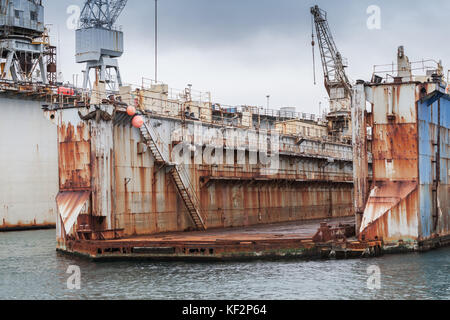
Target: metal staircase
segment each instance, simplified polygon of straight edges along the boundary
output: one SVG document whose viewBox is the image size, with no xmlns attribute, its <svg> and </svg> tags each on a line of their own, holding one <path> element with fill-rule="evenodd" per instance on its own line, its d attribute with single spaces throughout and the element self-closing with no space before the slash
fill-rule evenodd
<svg viewBox="0 0 450 320">
<path fill-rule="evenodd" d="M 183 165 L 180 165 L 170 162 L 170 154 L 168 146 L 153 127 L 147 117 L 143 116 L 145 120 L 143 125 L 140 129 L 141 133 L 145 140 L 147 145 L 150 149 L 157 163 L 170 167 L 170 174 L 178 192 L 184 203 L 195 225 L 198 230 L 206 230 L 206 217 L 202 216 L 200 203 L 187 171 Z"/>
</svg>

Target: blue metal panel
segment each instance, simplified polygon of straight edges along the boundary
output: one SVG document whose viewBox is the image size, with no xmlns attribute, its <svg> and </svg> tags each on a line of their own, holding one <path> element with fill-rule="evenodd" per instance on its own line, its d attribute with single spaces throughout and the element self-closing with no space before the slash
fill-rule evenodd
<svg viewBox="0 0 450 320">
<path fill-rule="evenodd" d="M 430 125 L 432 121 L 433 105 L 432 103 L 429 107 L 427 103 L 418 103 L 418 116 L 419 124 L 418 128 L 419 132 L 418 134 L 419 140 L 419 179 L 420 183 L 419 190 L 420 211 L 419 215 L 420 223 L 420 230 L 419 234 L 424 238 L 430 237 L 432 232 L 432 194 L 431 189 L 433 182 L 432 157 L 433 148 L 431 140 L 433 134 L 430 129 Z"/>
<path fill-rule="evenodd" d="M 428 238 L 432 235 L 433 227 L 433 221 L 432 212 L 433 208 L 432 199 L 432 193 L 431 189 L 432 185 L 420 185 L 419 188 L 420 213 L 419 216 L 420 222 L 419 226 L 420 228 L 419 232 L 420 236 L 424 238 Z"/>
<path fill-rule="evenodd" d="M 420 184 L 433 184 L 432 157 L 434 154 L 434 148 L 432 144 L 433 132 L 434 126 L 429 125 L 431 124 L 432 114 L 438 112 L 433 112 L 435 108 L 436 103 L 429 106 L 425 103 L 418 103 L 418 112 L 419 124 L 418 128 L 419 132 L 418 134 L 419 140 L 419 176 Z"/>
<path fill-rule="evenodd" d="M 418 127 L 419 133 L 419 173 L 420 185 L 419 189 L 420 209 L 420 235 L 424 238 L 430 237 L 434 231 L 434 226 L 433 215 L 436 209 L 433 198 L 433 185 L 436 178 L 436 164 L 439 163 L 440 169 L 440 183 L 438 195 L 438 201 L 442 215 L 439 217 L 437 233 L 445 234 L 449 233 L 449 227 L 446 223 L 449 219 L 450 212 L 448 195 L 445 190 L 448 190 L 449 177 L 450 149 L 450 97 L 447 95 L 435 95 L 432 99 L 418 102 L 418 119 L 419 123 Z M 436 156 L 437 149 L 438 125 L 441 125 L 440 134 L 440 159 L 436 159 L 437 163 L 433 163 L 433 160 Z M 439 111 L 440 115 L 438 120 Z"/>
<path fill-rule="evenodd" d="M 440 100 L 441 106 L 441 138 L 441 146 L 440 150 L 441 154 L 441 168 L 440 173 L 441 183 L 448 185 L 450 181 L 449 182 L 450 168 L 450 96 L 445 96 Z"/>
</svg>

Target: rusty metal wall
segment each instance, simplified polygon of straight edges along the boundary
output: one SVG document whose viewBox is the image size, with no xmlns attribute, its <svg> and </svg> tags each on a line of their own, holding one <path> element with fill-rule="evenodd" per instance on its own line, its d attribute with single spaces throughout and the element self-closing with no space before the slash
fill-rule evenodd
<svg viewBox="0 0 450 320">
<path fill-rule="evenodd" d="M 182 200 L 179 196 L 166 167 L 160 167 L 155 161 L 150 151 L 146 148 L 140 131 L 130 125 L 131 118 L 123 114 L 115 114 L 109 105 L 99 109 L 94 107 L 79 114 L 79 109 L 67 109 L 50 112 L 59 127 L 60 157 L 60 191 L 67 194 L 60 194 L 59 199 L 78 199 L 79 191 L 89 191 L 91 195 L 87 205 L 82 208 L 80 203 L 73 207 L 68 203 L 59 203 L 60 212 L 72 207 L 71 213 L 62 214 L 58 222 L 58 240 L 63 247 L 66 236 L 77 237 L 84 233 L 124 229 L 124 236 L 148 234 L 171 231 L 182 231 L 195 228 Z M 206 165 L 205 163 L 186 165 L 191 182 L 200 199 L 202 210 L 206 213 L 208 228 L 247 226 L 255 224 L 349 216 L 353 215 L 352 204 L 353 181 L 351 159 L 349 155 L 350 146 L 313 140 L 307 141 L 301 146 L 295 146 L 295 138 L 282 137 L 280 165 L 276 173 L 269 175 L 256 165 L 249 165 L 249 151 L 245 153 L 246 165 Z M 152 117 L 152 124 L 165 141 L 172 141 L 172 136 L 181 124 L 180 119 Z M 98 112 L 111 115 L 111 120 L 100 119 L 81 120 L 79 115 L 94 115 Z M 74 227 L 70 223 L 74 217 L 79 217 Z M 202 150 L 203 146 L 195 145 Z"/>
<path fill-rule="evenodd" d="M 41 109 L 40 102 L 33 100 L 28 96 L 16 93 L 12 95 L 0 94 L 0 101 L 0 217 L 0 230 L 7 229 L 21 228 L 50 227 L 55 226 L 56 209 L 55 198 L 58 192 L 58 163 L 57 130 L 56 126 L 46 119 Z"/>
<path fill-rule="evenodd" d="M 58 239 L 64 239 L 66 234 L 75 234 L 82 227 L 76 223 L 72 230 L 74 222 L 79 220 L 79 215 L 89 215 L 94 218 L 89 220 L 88 228 L 97 229 L 104 231 L 114 229 L 115 197 L 114 151 L 113 122 L 108 121 L 84 120 L 80 117 L 100 115 L 104 117 L 112 117 L 114 107 L 106 105 L 99 109 L 95 107 L 87 108 L 80 113 L 80 109 L 74 108 L 62 110 L 45 112 L 48 118 L 58 125 L 59 161 L 59 174 L 60 186 L 57 204 L 58 209 L 57 228 Z M 89 192 L 89 197 L 83 197 L 83 201 L 75 206 L 71 203 L 72 199 L 79 199 L 79 193 Z M 74 208 L 68 215 L 67 208 Z"/>
<path fill-rule="evenodd" d="M 373 117 L 374 123 L 372 131 L 373 137 L 372 149 L 374 173 L 376 173 L 376 180 L 418 180 L 418 162 L 416 109 L 415 88 L 416 84 L 390 84 L 388 85 L 373 87 Z"/>
<path fill-rule="evenodd" d="M 207 224 L 209 228 L 245 226 L 256 224 L 307 219 L 312 219 L 352 215 L 352 168 L 351 163 L 328 162 L 321 159 L 282 156 L 278 179 L 270 181 L 261 177 L 256 166 L 246 165 L 238 169 L 232 166 L 224 166 L 191 165 L 187 167 L 192 182 L 200 196 L 202 209 L 207 213 Z M 125 228 L 125 235 L 146 234 L 169 231 L 182 231 L 194 227 L 182 201 L 178 196 L 174 185 L 164 168 L 160 169 L 155 164 L 150 152 L 142 152 L 138 145 L 143 142 L 139 130 L 126 125 L 114 125 L 114 140 L 116 211 L 113 219 L 116 228 Z M 176 121 L 159 119 L 158 131 L 161 136 L 165 136 L 168 140 L 176 125 Z M 308 182 L 308 175 L 312 178 Z"/>
<path fill-rule="evenodd" d="M 369 239 L 381 238 L 389 242 L 402 241 L 415 242 L 449 234 L 449 218 L 450 214 L 448 177 L 449 149 L 449 96 L 442 93 L 436 83 L 404 83 L 400 84 L 392 83 L 388 84 L 368 86 L 367 99 L 372 105 L 373 127 L 372 125 L 373 181 L 361 228 L 362 237 Z"/>
<path fill-rule="evenodd" d="M 372 141 L 371 146 L 373 161 L 373 180 L 370 193 L 365 210 L 359 235 L 368 239 L 382 239 L 389 242 L 398 240 L 409 241 L 415 241 L 418 237 L 418 213 L 419 209 L 418 174 L 418 141 L 416 99 L 416 83 L 406 83 L 400 84 L 390 83 L 388 84 L 370 86 L 366 91 L 367 99 L 372 105 Z"/>
<path fill-rule="evenodd" d="M 90 189 L 91 185 L 91 156 L 90 127 L 88 123 L 78 121 L 78 122 L 69 121 L 65 122 L 61 121 L 58 127 L 59 158 L 59 175 L 60 191 L 69 191 Z"/>
<path fill-rule="evenodd" d="M 47 120 L 57 126 L 57 136 L 58 154 L 57 158 L 58 162 L 59 182 L 59 192 L 54 199 L 56 205 L 56 237 L 59 245 L 63 247 L 66 234 L 64 223 L 64 212 L 66 207 L 73 207 L 70 203 L 72 198 L 75 198 L 78 193 L 91 190 L 91 161 L 90 124 L 81 120 L 76 109 L 68 109 L 63 111 L 44 111 L 43 113 Z M 62 192 L 66 195 L 61 197 Z M 74 213 L 70 212 L 71 216 Z"/>
</svg>

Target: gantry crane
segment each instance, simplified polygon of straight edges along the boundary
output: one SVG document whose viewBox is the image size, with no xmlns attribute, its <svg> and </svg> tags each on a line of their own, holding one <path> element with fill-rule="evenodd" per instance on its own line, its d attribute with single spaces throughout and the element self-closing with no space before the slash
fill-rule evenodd
<svg viewBox="0 0 450 320">
<path fill-rule="evenodd" d="M 44 26 L 44 8 L 41 0 L 24 0 L 20 1 L 0 0 L 0 80 L 5 80 L 30 83 L 36 80 L 44 84 L 48 84 L 46 63 L 45 59 L 46 49 L 45 45 L 37 40 L 43 37 L 45 31 Z"/>
<path fill-rule="evenodd" d="M 76 59 L 78 63 L 87 63 L 83 85 L 86 90 L 90 80 L 89 72 L 93 69 L 98 73 L 98 81 L 108 84 L 110 91 L 117 91 L 122 84 L 117 58 L 123 55 L 123 32 L 115 29 L 114 26 L 119 16 L 127 4 L 128 0 L 86 0 L 80 18 L 80 26 L 76 33 Z M 117 72 L 115 80 L 111 71 Z"/>
<path fill-rule="evenodd" d="M 318 45 L 319 47 L 324 75 L 324 84 L 330 98 L 330 112 L 327 116 L 330 131 L 333 136 L 347 141 L 351 140 L 351 92 L 352 86 L 346 74 L 345 69 L 347 65 L 341 55 L 336 46 L 329 27 L 327 19 L 327 13 L 316 5 L 310 9 L 313 19 L 313 31 L 312 35 L 313 55 L 315 46 L 314 33 L 314 25 L 316 32 Z"/>
</svg>

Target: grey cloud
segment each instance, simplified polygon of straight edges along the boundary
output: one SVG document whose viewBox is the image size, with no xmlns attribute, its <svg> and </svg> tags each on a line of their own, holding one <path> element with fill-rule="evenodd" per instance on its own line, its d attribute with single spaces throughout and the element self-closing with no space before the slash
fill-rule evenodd
<svg viewBox="0 0 450 320">
<path fill-rule="evenodd" d="M 265 104 L 265 94 L 271 93 L 273 105 L 296 106 L 306 112 L 316 112 L 319 101 L 323 101 L 326 93 L 323 88 L 321 66 L 317 63 L 318 86 L 312 84 L 311 23 L 309 8 L 316 3 L 328 12 L 328 19 L 339 50 L 350 60 L 349 75 L 354 79 L 369 79 L 373 64 L 389 63 L 394 60 L 397 46 L 403 44 L 412 60 L 427 58 L 441 59 L 450 69 L 450 46 L 445 33 L 448 29 L 448 13 L 450 9 L 450 0 L 423 1 L 419 0 L 344 0 L 340 1 L 332 0 L 309 1 L 291 0 L 159 0 L 160 77 L 171 85 L 181 87 L 191 81 L 201 89 L 210 91 L 224 103 L 236 104 L 243 103 Z M 123 75 L 128 82 L 138 83 L 141 76 L 153 75 L 154 2 L 146 0 L 130 0 L 118 22 L 125 32 L 126 52 L 120 60 Z M 48 0 L 46 4 L 46 22 L 58 25 L 60 32 L 60 62 L 67 79 L 71 79 L 73 73 L 79 73 L 82 66 L 74 64 L 74 33 L 64 28 L 67 17 L 66 8 L 73 3 L 82 6 L 83 0 Z M 366 10 L 369 5 L 377 5 L 381 7 L 382 30 L 368 30 L 366 26 L 367 15 Z"/>
</svg>

